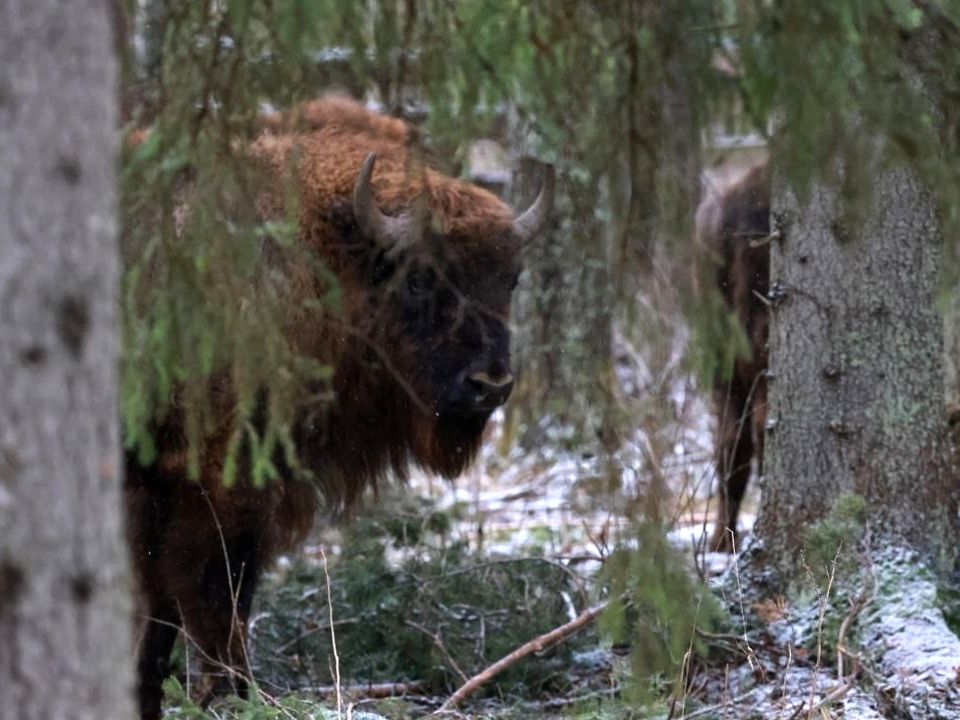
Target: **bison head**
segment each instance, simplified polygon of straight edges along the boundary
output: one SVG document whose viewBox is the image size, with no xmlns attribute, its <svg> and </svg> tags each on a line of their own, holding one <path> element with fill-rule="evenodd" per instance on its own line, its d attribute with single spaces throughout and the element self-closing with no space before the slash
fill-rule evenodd
<svg viewBox="0 0 960 720">
<path fill-rule="evenodd" d="M 552 202 L 553 178 L 551 171 L 537 199 L 528 210 L 511 221 L 474 222 L 465 229 L 434 211 L 433 217 L 422 199 L 394 215 L 387 214 L 378 207 L 370 184 L 376 158 L 371 153 L 364 163 L 354 187 L 352 211 L 364 250 L 361 275 L 368 291 L 364 308 L 368 356 L 413 411 L 406 441 L 416 462 L 449 478 L 460 473 L 476 452 L 486 422 L 493 411 L 507 400 L 514 383 L 510 353 L 509 311 L 512 292 L 518 280 L 522 244 L 543 228 Z M 502 215 L 504 207 L 496 198 L 472 189 L 479 203 L 486 203 Z"/>
</svg>

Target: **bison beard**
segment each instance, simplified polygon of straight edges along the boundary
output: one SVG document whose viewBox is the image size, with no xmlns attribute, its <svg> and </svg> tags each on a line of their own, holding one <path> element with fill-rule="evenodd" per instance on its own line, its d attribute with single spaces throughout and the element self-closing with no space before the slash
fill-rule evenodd
<svg viewBox="0 0 960 720">
<path fill-rule="evenodd" d="M 212 380 L 208 399 L 219 423 L 202 438 L 200 482 L 187 480 L 184 411 L 175 397 L 166 416 L 152 429 L 158 458 L 146 467 L 128 453 L 125 498 L 128 532 L 139 588 L 139 695 L 141 718 L 152 720 L 161 717 L 162 682 L 169 672 L 169 655 L 181 627 L 198 649 L 204 675 L 199 694 L 203 701 L 223 692 L 246 692 L 245 632 L 258 577 L 278 553 L 296 546 L 310 528 L 321 495 L 333 512 L 347 510 L 365 490 L 391 473 L 403 479 L 412 463 L 451 478 L 462 472 L 477 452 L 489 413 L 506 399 L 512 386 L 507 319 L 522 244 L 544 225 L 552 197 L 552 172 L 535 204 L 518 218 L 497 197 L 428 168 L 412 150 L 411 131 L 403 122 L 371 113 L 352 101 L 330 97 L 265 120 L 262 134 L 250 145 L 250 157 L 266 174 L 256 208 L 263 218 L 283 217 L 285 177 L 294 169 L 299 186 L 299 245 L 322 259 L 340 283 L 344 306 L 340 315 L 304 310 L 324 290 L 305 268 L 285 263 L 266 245 L 263 262 L 275 263 L 285 281 L 291 347 L 334 368 L 334 401 L 302 406 L 293 427 L 297 466 L 296 472 L 279 452 L 274 461 L 282 480 L 255 488 L 245 452 L 240 448 L 237 482 L 224 488 L 222 471 L 236 411 L 229 369 Z"/>
<path fill-rule="evenodd" d="M 751 349 L 750 357 L 736 359 L 731 376 L 717 378 L 712 391 L 717 423 L 715 437 L 715 462 L 719 479 L 718 506 L 715 530 L 709 548 L 730 553 L 734 548 L 739 510 L 748 482 L 753 456 L 758 459 L 758 474 L 762 468 L 764 426 L 766 419 L 766 382 L 768 327 L 767 307 L 764 301 L 769 287 L 769 244 L 761 241 L 770 235 L 770 189 L 769 166 L 764 162 L 753 167 L 729 187 L 721 190 L 708 188 L 696 216 L 696 231 L 699 245 L 716 257 L 715 282 L 725 301 L 742 325 Z"/>
</svg>

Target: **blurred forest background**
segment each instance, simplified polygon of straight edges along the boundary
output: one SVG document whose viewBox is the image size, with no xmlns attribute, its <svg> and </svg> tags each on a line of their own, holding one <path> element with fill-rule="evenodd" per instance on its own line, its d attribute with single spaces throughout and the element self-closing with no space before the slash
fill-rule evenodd
<svg viewBox="0 0 960 720">
<path fill-rule="evenodd" d="M 528 245 L 512 311 L 517 385 L 506 408 L 495 416 L 479 462 L 453 487 L 424 476 L 367 504 L 349 524 L 320 528 L 302 555 L 280 563 L 251 619 L 252 671 L 260 692 L 204 710 L 190 702 L 190 645 L 179 650 L 179 673 L 166 686 L 170 717 L 322 717 L 316 697 L 397 718 L 433 712 L 461 683 L 524 643 L 602 605 L 599 623 L 513 666 L 483 687 L 463 717 L 837 717 L 940 717 L 898 702 L 900 686 L 851 647 L 871 648 L 867 633 L 853 638 L 859 615 L 882 594 L 881 569 L 854 578 L 874 534 L 867 516 L 905 497 L 861 497 L 858 484 L 802 484 L 817 511 L 767 507 L 767 553 L 776 557 L 783 523 L 812 530 L 790 549 L 788 581 L 766 579 L 756 565 L 744 568 L 742 593 L 738 562 L 707 551 L 715 504 L 712 387 L 755 349 L 715 285 L 718 256 L 694 241 L 694 215 L 699 202 L 769 157 L 776 168 L 774 214 L 783 228 L 814 214 L 806 204 L 837 176 L 845 228 L 862 228 L 888 197 L 874 179 L 905 166 L 936 207 L 936 227 L 915 241 L 938 250 L 906 279 L 934 294 L 944 321 L 928 339 L 940 371 L 920 382 L 937 400 L 931 432 L 946 431 L 946 404 L 960 400 L 956 238 L 959 227 L 960 6 L 949 0 L 811 0 L 795 3 L 742 0 L 126 0 L 114 16 L 121 75 L 118 100 L 125 136 L 120 176 L 123 352 L 121 394 L 124 439 L 147 461 L 156 452 L 148 429 L 179 386 L 189 401 L 188 424 L 197 435 L 207 426 L 206 380 L 217 367 L 232 366 L 242 414 L 252 415 L 260 389 L 270 389 L 270 422 L 252 444 L 258 477 L 270 483 L 274 450 L 288 442 L 296 390 L 304 380 L 328 382 L 332 371 L 291 353 L 281 330 L 281 300 L 252 282 L 263 237 L 277 238 L 294 254 L 295 221 L 264 223 L 238 200 L 256 179 L 235 150 L 266 114 L 327 93 L 345 94 L 411 122 L 437 165 L 526 207 L 541 185 L 544 162 L 556 167 L 559 188 L 550 229 Z M 929 576 L 946 577 L 955 565 L 955 519 L 925 531 L 904 523 L 908 547 L 940 560 Z M 960 593 L 940 581 L 923 600 L 956 630 Z M 868 238 L 840 244 L 852 268 L 874 251 Z M 791 483 L 788 440 L 774 439 L 777 477 Z M 193 219 L 176 228 L 185 172 L 189 176 Z M 957 698 L 955 678 L 930 693 L 945 708 Z M 758 508 L 754 482 L 741 523 L 750 528 Z M 909 552 L 888 562 L 893 574 L 914 563 Z M 335 309 L 340 298 L 334 281 L 322 303 Z M 830 417 L 831 438 L 850 435 Z"/>
</svg>

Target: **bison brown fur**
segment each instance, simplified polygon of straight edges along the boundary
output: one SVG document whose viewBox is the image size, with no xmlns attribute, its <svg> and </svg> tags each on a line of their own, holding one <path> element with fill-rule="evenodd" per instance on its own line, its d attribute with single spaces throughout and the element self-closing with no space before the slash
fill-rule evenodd
<svg viewBox="0 0 960 720">
<path fill-rule="evenodd" d="M 183 410 L 176 403 L 153 430 L 158 459 L 147 467 L 128 455 L 125 503 L 145 626 L 139 653 L 139 700 L 143 719 L 160 718 L 161 684 L 168 672 L 169 654 L 181 626 L 200 652 L 210 693 L 245 689 L 245 628 L 259 574 L 278 554 L 299 542 L 311 526 L 319 493 L 333 510 L 348 508 L 365 489 L 390 473 L 403 478 L 412 463 L 450 478 L 461 472 L 476 454 L 489 413 L 506 400 L 512 385 L 508 323 L 511 296 L 520 269 L 520 246 L 544 224 L 552 192 L 552 172 L 535 204 L 519 218 L 495 195 L 437 172 L 416 151 L 413 133 L 403 121 L 380 116 L 349 100 L 334 98 L 308 103 L 287 114 L 269 117 L 248 150 L 253 162 L 266 173 L 255 209 L 264 220 L 284 217 L 286 188 L 292 176 L 299 186 L 298 242 L 335 274 L 343 297 L 340 313 L 315 310 L 309 302 L 323 296 L 326 284 L 307 267 L 270 256 L 283 279 L 287 338 L 297 351 L 333 368 L 334 399 L 307 401 L 298 411 L 293 428 L 296 471 L 279 454 L 275 461 L 282 479 L 256 488 L 241 452 L 237 481 L 226 488 L 222 473 L 237 407 L 227 371 L 213 380 L 209 399 L 218 422 L 202 439 L 200 482 L 188 480 Z M 304 386 L 303 398 L 311 397 L 313 388 Z"/>
<path fill-rule="evenodd" d="M 710 548 L 728 552 L 734 550 L 738 515 L 751 470 L 751 459 L 757 458 L 759 474 L 762 466 L 764 426 L 766 420 L 768 316 L 765 300 L 769 285 L 770 188 L 769 164 L 765 162 L 753 166 L 726 188 L 706 187 L 695 221 L 698 246 L 707 251 L 715 261 L 715 283 L 728 306 L 742 325 L 751 349 L 751 356 L 738 358 L 729 377 L 718 377 L 714 384 L 713 397 L 717 421 L 715 437 L 715 460 L 719 481 L 717 521 Z"/>
</svg>

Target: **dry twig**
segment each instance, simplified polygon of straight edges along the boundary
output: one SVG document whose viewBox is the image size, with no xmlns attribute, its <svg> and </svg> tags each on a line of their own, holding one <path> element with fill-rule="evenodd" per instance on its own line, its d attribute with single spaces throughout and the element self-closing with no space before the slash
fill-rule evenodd
<svg viewBox="0 0 960 720">
<path fill-rule="evenodd" d="M 328 566 L 324 548 L 321 545 L 320 549 L 325 580 L 329 615 L 329 622 L 332 652 L 334 657 L 334 676 L 337 704 L 337 715 L 338 719 L 342 717 L 342 696 L 339 657 L 337 648 L 332 597 L 331 583 L 328 571 Z"/>
<path fill-rule="evenodd" d="M 850 626 L 862 612 L 873 600 L 876 594 L 876 579 L 873 573 L 872 564 L 867 558 L 866 567 L 869 585 L 852 601 L 850 609 L 841 624 L 838 634 L 837 645 L 837 666 L 838 678 L 841 684 L 845 682 L 844 656 L 849 656 L 853 662 L 852 674 L 856 675 L 859 669 L 859 653 L 853 654 L 847 649 L 846 636 Z"/>
<path fill-rule="evenodd" d="M 725 708 L 735 707 L 744 701 L 753 697 L 764 689 L 765 685 L 760 685 L 738 696 L 729 699 L 719 704 L 707 706 L 681 716 L 682 720 L 692 720 L 695 718 L 713 714 Z"/>
<path fill-rule="evenodd" d="M 427 628 L 413 621 L 406 621 L 407 626 L 417 630 L 431 639 L 439 651 L 450 668 L 454 670 L 464 683 L 468 681 L 468 678 L 446 647 L 439 633 L 434 633 Z"/>
<path fill-rule="evenodd" d="M 364 683 L 341 686 L 332 685 L 308 688 L 311 693 L 324 696 L 335 695 L 339 692 L 353 698 L 355 704 L 357 700 L 368 699 L 379 699 L 405 696 L 410 695 L 422 695 L 426 689 L 426 684 L 421 681 L 406 682 Z"/>
<path fill-rule="evenodd" d="M 455 708 L 481 687 L 509 667 L 531 654 L 542 651 L 555 644 L 562 641 L 595 620 L 606 608 L 609 603 L 603 602 L 587 609 L 575 619 L 532 640 L 519 647 L 471 678 L 463 685 L 437 710 L 435 714 L 444 713 Z"/>
<path fill-rule="evenodd" d="M 822 709 L 842 699 L 854 686 L 855 682 L 849 682 L 840 685 L 829 692 L 825 696 L 815 703 L 812 703 L 806 713 L 805 717 L 812 718 Z M 794 720 L 799 717 L 804 708 L 808 700 L 802 700 L 792 714 L 790 715 L 789 720 Z"/>
</svg>

